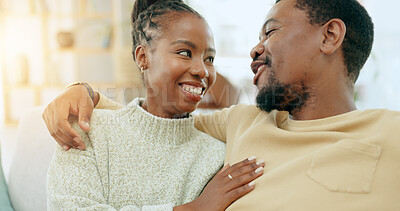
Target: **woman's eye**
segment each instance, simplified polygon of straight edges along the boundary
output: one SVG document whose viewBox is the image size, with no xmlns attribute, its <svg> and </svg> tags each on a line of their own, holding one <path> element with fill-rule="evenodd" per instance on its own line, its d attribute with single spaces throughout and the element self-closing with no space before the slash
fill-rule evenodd
<svg viewBox="0 0 400 211">
<path fill-rule="evenodd" d="M 186 57 L 191 57 L 191 52 L 187 50 L 183 51 L 178 52 L 179 55 L 188 56 Z"/>
<path fill-rule="evenodd" d="M 208 59 L 207 57 L 205 61 L 208 62 L 213 63 L 214 61 L 214 57 L 208 57 Z"/>
</svg>

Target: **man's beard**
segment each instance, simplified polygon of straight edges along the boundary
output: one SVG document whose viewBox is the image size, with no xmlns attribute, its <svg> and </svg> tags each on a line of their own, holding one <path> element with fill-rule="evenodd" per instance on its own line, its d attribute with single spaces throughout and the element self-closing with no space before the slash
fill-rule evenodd
<svg viewBox="0 0 400 211">
<path fill-rule="evenodd" d="M 302 81 L 300 84 L 287 84 L 279 82 L 276 78 L 274 72 L 271 72 L 268 79 L 268 84 L 261 88 L 256 98 L 257 107 L 267 112 L 271 112 L 272 110 L 287 111 L 291 114 L 298 112 L 305 104 L 309 97 L 308 89 Z"/>
</svg>

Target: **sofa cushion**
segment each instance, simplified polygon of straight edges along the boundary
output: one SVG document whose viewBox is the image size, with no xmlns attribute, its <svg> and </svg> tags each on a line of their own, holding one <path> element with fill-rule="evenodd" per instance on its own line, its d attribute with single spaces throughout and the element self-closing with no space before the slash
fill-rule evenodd
<svg viewBox="0 0 400 211">
<path fill-rule="evenodd" d="M 47 170 L 51 160 L 55 147 L 56 143 L 50 135 L 41 116 L 43 111 L 43 107 L 37 107 L 29 111 L 22 116 L 18 129 L 17 136 L 16 151 L 9 170 L 8 188 L 12 205 L 15 210 L 46 210 L 47 205 L 46 182 L 46 178 Z"/>
</svg>

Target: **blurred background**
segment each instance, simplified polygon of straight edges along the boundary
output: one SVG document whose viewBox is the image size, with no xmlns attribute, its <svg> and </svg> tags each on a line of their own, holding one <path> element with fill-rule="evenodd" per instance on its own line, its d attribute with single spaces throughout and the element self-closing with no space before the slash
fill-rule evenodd
<svg viewBox="0 0 400 211">
<path fill-rule="evenodd" d="M 142 94 L 141 81 L 136 65 L 132 62 L 130 31 L 130 14 L 134 0 L 0 0 L 0 134 L 4 134 L 16 126 L 22 113 L 29 108 L 47 104 L 66 88 L 64 87 L 74 81 L 87 81 L 104 94 L 117 101 L 125 103 Z M 208 21 L 214 32 L 217 50 L 215 65 L 217 70 L 238 88 L 240 94 L 239 103 L 254 103 L 255 90 L 252 84 L 252 74 L 249 67 L 251 60 L 248 52 L 258 41 L 258 35 L 265 16 L 276 0 L 187 0 L 186 2 L 200 12 Z M 376 34 L 373 50 L 370 58 L 365 66 L 357 83 L 356 101 L 359 109 L 376 108 L 384 108 L 400 110 L 400 53 L 400 27 L 395 25 L 400 18 L 400 2 L 395 0 L 361 0 L 363 4 L 369 12 L 375 24 Z"/>
</svg>

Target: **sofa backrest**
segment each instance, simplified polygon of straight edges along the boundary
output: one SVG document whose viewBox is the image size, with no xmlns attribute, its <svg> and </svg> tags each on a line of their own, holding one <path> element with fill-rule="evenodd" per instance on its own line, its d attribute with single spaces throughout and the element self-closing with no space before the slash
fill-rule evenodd
<svg viewBox="0 0 400 211">
<path fill-rule="evenodd" d="M 35 210 L 47 210 L 46 178 L 47 170 L 54 152 L 56 143 L 50 135 L 41 116 L 44 108 L 39 107 L 30 110 L 22 116 L 18 129 L 17 140 L 15 154 L 9 170 L 8 189 L 10 198 L 12 205 L 16 211 Z"/>
</svg>

